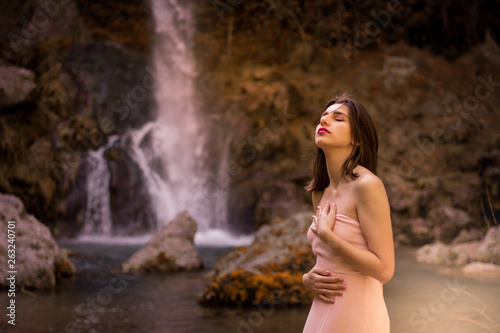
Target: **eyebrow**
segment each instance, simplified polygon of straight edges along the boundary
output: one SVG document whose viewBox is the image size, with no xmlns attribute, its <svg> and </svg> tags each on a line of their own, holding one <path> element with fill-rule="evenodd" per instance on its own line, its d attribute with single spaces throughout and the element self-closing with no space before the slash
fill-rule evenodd
<svg viewBox="0 0 500 333">
<path fill-rule="evenodd" d="M 339 111 L 333 110 L 335 111 L 326 112 L 328 111 L 322 112 L 324 113 L 320 116 L 322 117 L 327 116 L 325 115 L 331 114 L 331 113 L 345 116 L 347 118 L 349 117 L 344 113 Z"/>
</svg>

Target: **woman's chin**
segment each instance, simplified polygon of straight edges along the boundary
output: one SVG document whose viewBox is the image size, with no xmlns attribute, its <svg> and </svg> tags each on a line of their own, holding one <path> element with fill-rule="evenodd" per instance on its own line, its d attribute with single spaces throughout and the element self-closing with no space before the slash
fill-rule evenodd
<svg viewBox="0 0 500 333">
<path fill-rule="evenodd" d="M 323 138 L 317 138 L 315 142 L 316 146 L 321 149 L 326 149 L 330 147 L 332 147 L 332 145 L 327 143 L 325 139 L 324 141 Z"/>
</svg>

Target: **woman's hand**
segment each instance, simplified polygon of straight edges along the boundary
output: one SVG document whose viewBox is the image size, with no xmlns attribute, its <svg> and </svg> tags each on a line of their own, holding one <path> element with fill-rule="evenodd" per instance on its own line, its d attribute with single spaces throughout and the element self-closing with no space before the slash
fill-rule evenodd
<svg viewBox="0 0 500 333">
<path fill-rule="evenodd" d="M 337 208 L 334 203 L 331 204 L 327 201 L 322 209 L 319 205 L 317 209 L 316 215 L 313 216 L 313 224 L 310 229 L 326 244 L 331 243 L 332 238 L 334 235 L 333 231 L 333 227 L 335 223 Z"/>
<path fill-rule="evenodd" d="M 329 271 L 315 267 L 310 271 L 303 275 L 302 281 L 306 289 L 312 292 L 318 297 L 322 300 L 329 303 L 335 303 L 335 296 L 341 296 L 345 287 L 343 284 L 343 278 L 332 277 Z"/>
</svg>

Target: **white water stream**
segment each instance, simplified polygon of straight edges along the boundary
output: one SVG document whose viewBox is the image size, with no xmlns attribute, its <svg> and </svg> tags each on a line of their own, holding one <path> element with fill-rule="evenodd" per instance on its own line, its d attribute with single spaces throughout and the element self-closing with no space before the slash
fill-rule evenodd
<svg viewBox="0 0 500 333">
<path fill-rule="evenodd" d="M 214 179 L 214 174 L 207 166 L 206 144 L 210 122 L 199 108 L 194 82 L 196 75 L 196 63 L 192 53 L 192 44 L 195 27 L 191 12 L 191 8 L 180 0 L 151 0 L 151 4 L 156 26 L 154 52 L 154 69 L 156 85 L 154 96 L 158 106 L 157 119 L 134 131 L 128 133 L 119 140 L 119 144 L 130 152 L 130 156 L 138 165 L 143 173 L 147 188 L 150 194 L 157 221 L 156 231 L 165 225 L 181 211 L 187 209 L 198 223 L 198 232 L 195 238 L 196 244 L 209 245 L 233 245 L 250 242 L 251 237 L 237 237 L 229 233 L 226 208 L 228 185 L 220 186 Z M 106 239 L 113 236 L 108 194 L 109 174 L 101 150 L 90 155 L 89 183 L 87 212 L 82 237 L 91 235 Z M 224 165 L 228 152 L 226 147 L 220 147 L 224 154 L 219 165 Z"/>
</svg>

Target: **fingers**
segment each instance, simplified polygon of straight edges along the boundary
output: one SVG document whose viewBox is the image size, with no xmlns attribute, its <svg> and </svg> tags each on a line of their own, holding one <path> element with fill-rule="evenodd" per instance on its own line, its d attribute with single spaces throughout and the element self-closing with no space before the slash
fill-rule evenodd
<svg viewBox="0 0 500 333">
<path fill-rule="evenodd" d="M 326 276 L 330 276 L 331 272 L 327 269 L 324 269 L 314 266 L 311 270 L 310 272 L 315 273 L 319 275 Z"/>
<path fill-rule="evenodd" d="M 330 201 L 326 201 L 324 206 L 323 211 L 326 215 L 328 215 L 330 211 L 330 206 L 331 206 L 329 202 Z"/>
<path fill-rule="evenodd" d="M 327 269 L 318 268 L 316 266 L 311 269 L 309 273 L 313 273 L 316 274 L 315 279 L 318 283 L 332 284 L 341 285 L 343 284 L 344 280 L 342 277 L 337 277 L 331 276 L 331 272 Z"/>
<path fill-rule="evenodd" d="M 343 296 L 341 295 L 343 294 L 335 295 L 337 294 L 327 293 L 318 293 L 317 296 L 323 301 L 329 303 L 335 303 L 336 296 L 337 297 Z"/>
<path fill-rule="evenodd" d="M 342 295 L 342 294 L 345 289 L 345 285 L 341 284 L 335 284 L 327 283 L 329 284 L 321 283 L 317 283 L 316 285 L 316 289 L 324 293 L 329 292 L 335 295 Z"/>
<path fill-rule="evenodd" d="M 326 289 L 331 290 L 341 290 L 345 289 L 345 285 L 344 282 L 342 278 L 326 277 L 318 276 L 315 281 L 318 288 Z"/>
<path fill-rule="evenodd" d="M 315 288 L 315 292 L 323 301 L 328 302 L 334 303 L 336 297 L 340 297 L 343 296 L 344 291 L 345 287 L 344 285 L 335 286 L 335 288 L 339 288 L 340 289 L 332 290 L 332 285 L 328 285 L 324 287 L 326 288 L 317 287 Z"/>
<path fill-rule="evenodd" d="M 327 303 L 333 303 L 331 304 L 335 303 L 335 298 L 330 298 L 324 294 L 318 294 L 317 296 L 323 301 Z"/>
<path fill-rule="evenodd" d="M 314 287 L 318 292 L 321 291 L 324 293 L 332 292 L 336 295 L 341 295 L 341 293 L 346 287 L 344 283 L 344 279 L 342 277 L 338 277 L 330 276 L 331 273 L 327 270 L 317 269 L 319 268 L 313 268 L 310 273 L 313 273 L 312 277 L 314 278 Z"/>
<path fill-rule="evenodd" d="M 317 234 L 317 219 L 316 215 L 312 215 L 312 223 L 310 227 L 310 228 L 313 232 Z"/>
<path fill-rule="evenodd" d="M 337 207 L 335 203 L 331 203 L 331 205 L 329 201 L 326 201 L 324 207 L 322 208 L 319 206 L 317 207 L 316 216 L 318 216 L 323 213 L 327 215 L 333 212 L 334 216 L 337 212 Z"/>
</svg>

